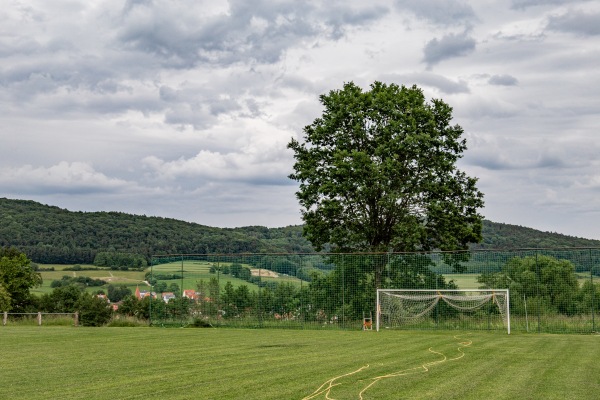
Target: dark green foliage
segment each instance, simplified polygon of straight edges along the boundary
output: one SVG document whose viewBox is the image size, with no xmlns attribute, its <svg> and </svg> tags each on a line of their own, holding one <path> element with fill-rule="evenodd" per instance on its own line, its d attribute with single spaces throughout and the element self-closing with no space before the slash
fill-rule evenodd
<svg viewBox="0 0 600 400">
<path fill-rule="evenodd" d="M 567 260 L 559 260 L 552 257 L 540 255 L 541 256 L 516 257 L 511 260 L 503 267 L 501 272 L 485 273 L 478 277 L 478 282 L 482 283 L 484 288 L 510 288 L 511 297 L 515 299 L 512 305 L 516 312 L 525 313 L 524 304 L 527 300 L 531 305 L 539 309 L 535 312 L 552 313 L 558 313 L 568 315 L 574 315 L 584 307 L 584 311 L 589 311 L 589 307 L 582 306 L 577 300 L 582 298 L 573 263 Z"/>
<path fill-rule="evenodd" d="M 154 254 L 181 254 L 293 252 L 312 252 L 310 244 L 302 235 L 302 228 L 297 226 L 269 229 L 262 227 L 248 227 L 229 229 L 216 228 L 167 218 L 150 217 L 114 212 L 73 212 L 31 201 L 0 198 L 0 246 L 14 246 L 28 255 L 33 261 L 41 263 L 74 264 L 93 264 L 98 252 L 114 252 L 141 255 L 146 261 Z"/>
<path fill-rule="evenodd" d="M 481 243 L 471 245 L 471 249 L 494 249 L 553 248 L 600 247 L 600 240 L 594 240 L 564 235 L 554 232 L 545 232 L 521 226 L 494 222 L 484 220 L 482 232 L 483 240 Z"/>
<path fill-rule="evenodd" d="M 50 287 L 54 288 L 71 285 L 78 285 L 81 287 L 93 287 L 102 286 L 106 284 L 107 282 L 103 280 L 82 276 L 77 277 L 73 277 L 65 275 L 59 280 L 53 280 Z"/>
<path fill-rule="evenodd" d="M 171 282 L 168 287 L 168 291 L 173 293 L 178 296 L 180 295 L 180 290 L 181 290 L 178 284 L 174 282 Z"/>
<path fill-rule="evenodd" d="M 98 252 L 121 252 L 140 255 L 149 260 L 152 254 L 178 253 L 182 254 L 231 253 L 312 253 L 313 248 L 308 240 L 302 236 L 303 226 L 292 226 L 280 228 L 268 228 L 255 226 L 231 229 L 221 229 L 170 219 L 140 216 L 122 213 L 91 213 L 73 212 L 29 201 L 0 198 L 0 246 L 13 246 L 26 254 L 29 259 L 39 263 L 78 264 L 92 264 Z M 578 238 L 512 225 L 483 221 L 483 242 L 471 248 L 513 249 L 518 248 L 600 246 L 600 241 Z M 326 270 L 334 267 L 316 261 L 312 267 Z"/>
<path fill-rule="evenodd" d="M 122 252 L 98 252 L 94 260 L 94 265 L 105 267 L 109 267 L 112 269 L 128 270 L 126 269 L 144 269 L 148 264 L 144 256 L 137 254 Z"/>
<path fill-rule="evenodd" d="M 466 141 L 461 138 L 463 131 L 459 125 L 451 126 L 452 108 L 439 99 L 427 104 L 421 90 L 415 86 L 409 88 L 375 82 L 369 91 L 364 91 L 353 83 L 345 84 L 343 89 L 319 97 L 324 107 L 323 116 L 304 128 L 304 144 L 292 138 L 288 146 L 295 152 L 296 164 L 290 178 L 301 183 L 297 194 L 305 224 L 304 233 L 318 251 L 331 244 L 333 252 L 371 252 L 447 250 L 467 249 L 468 244 L 481 240 L 481 216 L 477 212 L 483 205 L 483 194 L 476 189 L 476 180 L 457 169 L 456 163 L 466 149 Z M 379 288 L 383 264 L 376 264 L 363 271 L 374 272 L 374 286 Z"/>
<path fill-rule="evenodd" d="M 67 267 L 63 268 L 63 271 L 92 271 L 103 270 L 103 268 L 93 267 L 88 266 L 82 267 L 81 265 L 77 264 L 76 264 L 71 267 Z"/>
<path fill-rule="evenodd" d="M 118 314 L 134 317 L 143 320 L 149 320 L 150 316 L 150 310 L 152 307 L 153 313 L 164 312 L 165 304 L 161 299 L 151 299 L 150 297 L 146 297 L 140 300 L 133 295 L 124 297 L 117 311 Z"/>
<path fill-rule="evenodd" d="M 154 283 L 154 290 L 158 293 L 166 292 L 167 290 L 167 284 L 168 283 L 161 281 Z"/>
<path fill-rule="evenodd" d="M 200 328 L 209 328 L 213 327 L 211 323 L 208 321 L 204 319 L 200 318 L 195 318 L 191 324 L 190 325 L 191 327 Z"/>
<path fill-rule="evenodd" d="M 464 249 L 469 243 L 480 241 L 481 217 L 476 211 L 483 206 L 482 195 L 475 186 L 476 180 L 467 176 L 454 165 L 466 148 L 461 126 L 450 126 L 452 109 L 440 100 L 433 100 L 431 104 L 426 103 L 422 91 L 416 87 L 408 88 L 374 82 L 370 91 L 364 92 L 352 83 L 345 84 L 343 89 L 319 97 L 325 109 L 322 116 L 305 128 L 305 144 L 292 139 L 289 146 L 295 152 L 296 162 L 291 178 L 300 182 L 300 189 L 297 196 L 303 209 L 303 218 L 306 223 L 305 234 L 318 250 L 329 243 L 341 251 L 407 251 L 440 249 L 447 250 Z"/>
<path fill-rule="evenodd" d="M 83 292 L 82 287 L 78 285 L 70 284 L 68 285 L 56 287 L 51 293 L 42 295 L 40 299 L 40 307 L 44 312 L 67 313 L 71 313 L 77 311 L 77 304 Z"/>
<path fill-rule="evenodd" d="M 41 275 L 32 268 L 31 263 L 27 256 L 15 248 L 10 247 L 0 247 L 0 302 L 3 307 L 3 311 L 24 312 L 28 311 L 34 303 L 29 290 L 42 284 L 42 280 Z"/>
<path fill-rule="evenodd" d="M 107 288 L 107 296 L 110 301 L 114 303 L 120 301 L 124 298 L 132 295 L 131 289 L 124 285 L 118 285 L 120 286 L 110 284 Z"/>
<path fill-rule="evenodd" d="M 274 255 L 267 255 L 262 258 L 256 265 L 257 268 L 267 269 L 273 271 L 284 274 L 295 276 L 296 272 L 299 268 L 298 260 L 294 260 L 295 256 L 291 255 L 286 256 Z"/>
<path fill-rule="evenodd" d="M 179 274 L 168 274 L 154 273 L 149 271 L 145 275 L 145 279 L 152 285 L 156 284 L 159 280 L 175 280 L 180 279 L 183 277 Z"/>
<path fill-rule="evenodd" d="M 79 313 L 79 320 L 81 325 L 86 326 L 102 326 L 108 323 L 112 316 L 112 309 L 109 303 L 104 299 L 86 292 L 83 292 L 75 306 L 76 309 Z"/>
</svg>

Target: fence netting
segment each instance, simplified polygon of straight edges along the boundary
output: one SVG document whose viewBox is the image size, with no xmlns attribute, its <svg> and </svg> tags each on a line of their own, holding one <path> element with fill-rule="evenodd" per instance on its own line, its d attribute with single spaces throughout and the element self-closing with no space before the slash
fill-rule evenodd
<svg viewBox="0 0 600 400">
<path fill-rule="evenodd" d="M 153 326 L 219 326 L 257 328 L 268 327 L 306 329 L 370 329 L 380 310 L 377 301 L 377 289 L 405 289 L 464 290 L 467 296 L 474 289 L 509 289 L 511 332 L 582 333 L 596 333 L 600 309 L 600 248 L 579 249 L 534 249 L 530 250 L 365 254 L 272 254 L 174 255 L 154 256 L 147 280 L 148 286 L 137 295 L 151 298 L 150 321 Z M 415 324 L 395 324 L 382 329 L 444 329 L 507 330 L 500 311 L 494 303 L 471 310 L 450 307 L 447 302 L 439 301 Z"/>
</svg>

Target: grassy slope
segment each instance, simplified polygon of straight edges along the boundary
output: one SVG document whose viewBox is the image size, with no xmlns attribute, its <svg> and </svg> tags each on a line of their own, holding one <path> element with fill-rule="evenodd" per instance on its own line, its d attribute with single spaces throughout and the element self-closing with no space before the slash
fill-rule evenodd
<svg viewBox="0 0 600 400">
<path fill-rule="evenodd" d="M 40 271 L 43 281 L 42 286 L 32 289 L 31 292 L 36 295 L 40 295 L 44 293 L 52 293 L 51 284 L 53 280 L 59 280 L 65 275 L 73 277 L 89 277 L 95 279 L 101 279 L 106 281 L 110 284 L 117 285 L 123 285 L 127 286 L 134 292 L 137 285 L 142 289 L 147 286 L 144 282 L 144 272 L 134 271 L 113 271 L 108 269 L 94 270 L 70 271 L 64 271 L 64 268 L 71 267 L 74 265 L 48 264 L 40 264 L 40 267 L 45 268 L 54 267 L 55 271 Z M 90 287 L 86 289 L 92 293 L 99 290 L 107 291 L 107 286 L 101 287 Z M 90 265 L 90 267 L 95 267 Z"/>
<path fill-rule="evenodd" d="M 402 375 L 381 379 L 363 393 L 363 399 L 480 399 L 484 398 L 505 399 L 525 398 L 530 399 L 596 399 L 600 390 L 599 337 L 571 335 L 511 335 L 479 333 L 455 338 L 455 332 L 367 332 L 198 329 L 26 327 L 0 327 L 0 356 L 2 360 L 2 397 L 14 399 L 118 399 L 153 398 L 186 399 L 301 399 L 310 395 L 329 379 L 367 368 L 336 380 L 330 396 L 339 399 L 359 399 L 359 393 L 377 377 L 392 373 Z M 314 398 L 326 398 L 324 393 Z"/>
<path fill-rule="evenodd" d="M 41 271 L 43 286 L 30 290 L 34 294 L 39 295 L 52 292 L 51 284 L 53 280 L 59 280 L 65 275 L 76 277 L 87 277 L 105 280 L 110 284 L 128 286 L 134 292 L 137 285 L 142 290 L 147 290 L 148 288 L 144 281 L 145 272 L 112 270 L 106 269 L 98 270 L 64 271 L 65 267 L 72 267 L 72 265 L 46 264 L 39 264 L 43 268 L 55 267 L 55 271 Z M 197 283 L 201 280 L 208 284 L 209 280 L 218 275 L 209 273 L 210 263 L 197 261 L 183 263 L 184 272 L 183 289 L 196 289 Z M 221 274 L 218 279 L 223 287 L 229 280 L 235 288 L 241 285 L 247 285 L 250 290 L 258 290 L 258 286 L 240 279 L 227 275 Z M 181 262 L 158 265 L 154 267 L 154 273 L 173 274 L 181 275 Z M 300 286 L 302 280 L 281 274 L 276 278 L 262 277 L 263 281 L 285 282 Z M 107 286 L 99 287 L 89 287 L 87 291 L 94 292 L 100 290 L 107 291 Z M 182 287 L 181 279 L 165 280 L 167 284 L 175 283 Z M 231 263 L 222 263 L 223 266 Z M 146 271 L 150 271 L 149 267 Z"/>
<path fill-rule="evenodd" d="M 183 267 L 183 273 L 184 277 L 183 284 L 183 289 L 195 289 L 198 282 L 202 279 L 206 284 L 213 278 L 218 278 L 223 287 L 228 282 L 232 283 L 233 287 L 237 287 L 241 285 L 246 285 L 252 291 L 258 290 L 258 286 L 252 283 L 234 277 L 228 274 L 222 274 L 218 275 L 214 273 L 210 274 L 209 270 L 211 263 L 198 261 L 192 262 L 184 262 Z M 181 275 L 181 263 L 173 262 L 173 263 L 158 265 L 153 267 L 153 272 L 156 274 L 164 273 Z M 299 287 L 302 280 L 295 278 L 279 274 L 277 278 L 262 277 L 262 280 L 269 281 L 291 283 Z M 168 284 L 174 282 L 181 286 L 181 279 L 165 281 Z M 220 263 L 221 266 L 229 265 L 232 263 Z M 243 265 L 248 268 L 251 266 Z"/>
</svg>

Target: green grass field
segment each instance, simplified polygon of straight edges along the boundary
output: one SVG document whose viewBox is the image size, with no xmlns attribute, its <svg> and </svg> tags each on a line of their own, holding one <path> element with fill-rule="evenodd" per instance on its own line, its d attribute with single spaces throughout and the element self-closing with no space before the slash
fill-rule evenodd
<svg viewBox="0 0 600 400">
<path fill-rule="evenodd" d="M 1 397 L 8 399 L 132 399 L 153 398 L 178 399 L 479 399 L 597 399 L 600 392 L 600 335 L 508 335 L 499 333 L 332 331 L 213 329 L 97 328 L 0 326 Z"/>
<path fill-rule="evenodd" d="M 72 277 L 89 277 L 95 279 L 101 279 L 109 282 L 104 287 L 89 287 L 86 291 L 93 292 L 100 290 L 106 290 L 108 284 L 119 285 L 124 285 L 130 288 L 134 292 L 137 285 L 141 288 L 146 287 L 144 280 L 144 272 L 134 271 L 125 271 L 105 269 L 94 270 L 66 271 L 63 269 L 74 265 L 44 264 L 40 264 L 40 267 L 46 268 L 53 267 L 55 271 L 40 271 L 43 281 L 42 286 L 30 290 L 32 294 L 39 295 L 46 293 L 51 293 L 53 289 L 51 286 L 52 280 L 59 280 L 66 275 Z M 96 267 L 89 265 L 83 265 L 82 267 Z"/>
<path fill-rule="evenodd" d="M 203 261 L 185 261 L 183 264 L 183 289 L 195 289 L 198 282 L 202 279 L 206 284 L 213 278 L 218 278 L 223 286 L 226 282 L 231 282 L 234 288 L 242 285 L 247 285 L 251 291 L 258 290 L 258 286 L 252 283 L 234 277 L 229 274 L 222 274 L 210 273 L 209 270 L 212 263 Z M 155 274 L 159 274 L 164 273 L 181 275 L 182 266 L 182 262 L 173 262 L 171 263 L 156 265 L 152 269 Z M 280 274 L 275 277 L 268 277 L 269 270 L 263 270 L 261 279 L 265 281 L 272 281 L 280 283 L 291 283 L 299 287 L 302 282 L 300 279 Z M 181 286 L 182 284 L 180 279 L 176 280 L 164 281 L 168 283 L 174 282 Z M 220 267 L 228 266 L 232 263 L 220 263 Z M 249 264 L 244 266 L 250 268 Z"/>
<path fill-rule="evenodd" d="M 479 274 L 444 274 L 444 277 L 447 283 L 452 279 L 457 286 L 461 289 L 477 289 L 482 285 L 476 281 Z"/>
<path fill-rule="evenodd" d="M 54 267 L 55 271 L 41 271 L 43 282 L 42 286 L 31 290 L 32 294 L 39 295 L 52 292 L 51 284 L 53 280 L 59 280 L 65 275 L 76 277 L 88 277 L 107 281 L 107 285 L 100 287 L 92 287 L 86 288 L 90 292 L 101 290 L 106 290 L 108 284 L 128 286 L 134 292 L 137 285 L 143 290 L 149 288 L 143 279 L 146 271 L 150 271 L 150 266 L 145 272 L 133 271 L 125 271 L 105 269 L 95 270 L 67 271 L 63 269 L 73 265 L 39 264 L 44 268 Z M 209 270 L 211 263 L 200 261 L 185 261 L 183 265 L 184 279 L 165 280 L 166 284 L 175 283 L 183 289 L 196 289 L 198 283 L 202 280 L 207 284 L 213 276 L 218 278 L 222 285 L 230 281 L 234 287 L 246 284 L 250 290 L 258 290 L 258 286 L 252 283 L 234 277 L 228 274 L 211 274 Z M 158 274 L 181 274 L 182 265 L 180 261 L 158 265 L 153 267 L 153 273 Z M 275 277 L 267 276 L 270 271 L 263 270 L 262 280 L 283 283 L 291 283 L 299 287 L 302 283 L 300 279 L 280 274 Z M 229 265 L 232 263 L 221 263 L 221 266 Z"/>
</svg>

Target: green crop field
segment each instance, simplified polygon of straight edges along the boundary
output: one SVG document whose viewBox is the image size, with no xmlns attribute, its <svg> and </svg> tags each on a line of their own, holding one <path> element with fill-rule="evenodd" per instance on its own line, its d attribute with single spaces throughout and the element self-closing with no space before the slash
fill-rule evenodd
<svg viewBox="0 0 600 400">
<path fill-rule="evenodd" d="M 597 399 L 600 392 L 600 335 L 547 335 L 453 332 L 351 331 L 209 329 L 111 328 L 0 326 L 1 397 L 8 399 L 144 399 L 148 398 L 185 399 L 504 399 Z"/>
<path fill-rule="evenodd" d="M 444 277 L 447 283 L 452 279 L 456 285 L 461 289 L 477 289 L 482 285 L 476 281 L 479 274 L 444 274 Z"/>
<path fill-rule="evenodd" d="M 165 281 L 169 283 L 173 282 L 183 286 L 183 289 L 195 289 L 199 281 L 209 282 L 211 278 L 218 278 L 221 283 L 231 282 L 234 288 L 243 285 L 247 285 L 250 290 L 258 290 L 258 286 L 254 284 L 232 276 L 228 274 L 209 273 L 210 267 L 213 263 L 202 261 L 186 261 L 182 264 L 181 262 L 173 262 L 165 264 L 160 264 L 152 267 L 153 274 L 174 274 L 181 275 L 183 270 L 184 279 Z M 272 281 L 280 283 L 291 283 L 297 286 L 301 285 L 302 281 L 297 278 L 280 274 L 271 275 L 271 271 L 265 270 L 261 270 L 261 279 L 265 281 Z M 219 263 L 219 268 L 229 267 L 232 263 Z M 249 264 L 242 266 L 250 268 Z"/>
<path fill-rule="evenodd" d="M 38 295 L 46 293 L 51 293 L 53 289 L 51 286 L 52 281 L 59 280 L 64 276 L 75 277 L 86 277 L 105 280 L 107 284 L 120 285 L 124 285 L 130 288 L 134 292 L 137 285 L 141 288 L 148 286 L 144 282 L 144 276 L 145 272 L 135 271 L 128 271 L 112 270 L 108 268 L 104 268 L 95 270 L 68 271 L 63 269 L 74 266 L 72 265 L 44 264 L 39 265 L 43 268 L 54 268 L 54 271 L 48 271 L 44 270 L 40 272 L 44 283 L 39 287 L 31 289 L 31 293 Z M 100 290 L 106 290 L 106 285 L 102 287 L 92 287 L 86 288 L 90 292 L 94 292 Z M 89 267 L 98 268 L 90 265 L 82 265 L 84 268 Z"/>
<path fill-rule="evenodd" d="M 63 276 L 78 277 L 87 277 L 105 280 L 108 284 L 128 286 L 134 292 L 137 285 L 142 289 L 148 286 L 144 281 L 144 274 L 152 269 L 148 267 L 144 272 L 113 270 L 106 268 L 95 270 L 66 271 L 63 269 L 73 265 L 39 264 L 43 268 L 53 267 L 55 271 L 41 271 L 43 285 L 30 291 L 37 295 L 52 292 L 51 283 L 55 280 L 60 280 Z M 209 273 L 209 269 L 212 263 L 201 261 L 185 261 L 183 265 L 179 262 L 157 265 L 152 268 L 153 274 L 175 274 L 181 276 L 182 266 L 184 279 L 163 280 L 168 284 L 175 283 L 185 289 L 195 289 L 202 279 L 206 284 L 213 278 L 218 278 L 222 285 L 230 281 L 235 288 L 241 285 L 247 285 L 250 290 L 258 290 L 258 286 L 252 283 L 234 277 L 228 274 Z M 271 281 L 279 283 L 290 283 L 299 287 L 303 282 L 297 278 L 280 274 L 275 274 L 267 270 L 261 270 L 261 277 L 262 281 Z M 87 290 L 91 292 L 103 289 L 107 287 L 91 287 Z M 230 266 L 232 263 L 220 263 L 220 267 Z M 94 267 L 85 265 L 81 267 Z"/>
</svg>

